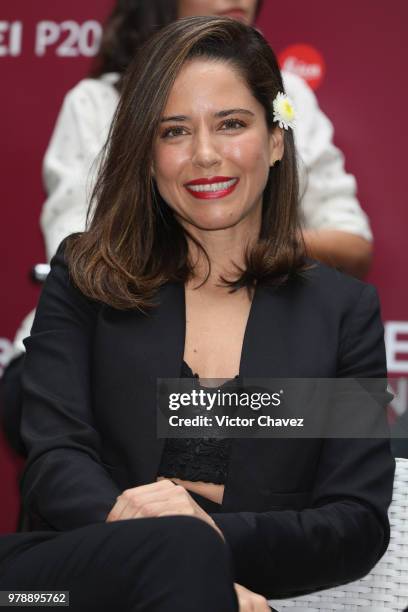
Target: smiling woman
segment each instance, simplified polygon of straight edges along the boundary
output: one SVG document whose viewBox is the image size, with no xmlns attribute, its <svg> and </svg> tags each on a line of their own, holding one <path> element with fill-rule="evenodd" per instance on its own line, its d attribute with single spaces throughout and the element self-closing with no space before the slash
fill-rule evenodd
<svg viewBox="0 0 408 612">
<path fill-rule="evenodd" d="M 208 59 L 195 59 L 186 62 L 176 79 L 166 105 L 159 135 L 154 147 L 154 174 L 159 192 L 176 214 L 182 225 L 199 240 L 196 229 L 221 230 L 235 227 L 237 245 L 250 236 L 252 225 L 256 230 L 256 238 L 260 229 L 263 193 L 268 180 L 270 168 L 283 155 L 283 135 L 280 129 L 268 130 L 264 108 L 256 99 L 237 69 L 228 62 Z M 196 203 L 196 199 L 208 201 L 206 205 Z M 231 246 L 232 233 L 228 239 Z"/>
<path fill-rule="evenodd" d="M 149 298 L 165 280 L 197 281 L 211 278 L 211 266 L 216 266 L 214 279 L 223 272 L 231 276 L 224 286 L 253 289 L 258 279 L 275 286 L 306 268 L 298 211 L 298 181 L 293 134 L 278 127 L 273 115 L 273 101 L 284 88 L 274 53 L 259 33 L 237 22 L 212 19 L 213 32 L 205 38 L 208 18 L 195 18 L 195 29 L 188 29 L 183 18 L 173 25 L 170 37 L 167 30 L 155 36 L 155 46 L 149 46 L 150 57 L 141 52 L 129 69 L 105 153 L 105 160 L 95 189 L 93 221 L 87 233 L 68 241 L 67 252 L 74 281 L 88 297 L 108 299 L 112 306 L 149 308 Z M 101 235 L 110 236 L 104 243 L 105 254 L 116 265 L 107 267 L 107 260 L 98 256 Z M 218 251 L 211 264 L 206 250 L 208 239 Z M 174 55 L 168 45 L 178 46 L 178 54 Z M 143 283 L 144 291 L 136 290 L 139 283 Z"/>
<path fill-rule="evenodd" d="M 229 611 L 267 611 L 266 598 L 300 594 L 350 581 L 366 574 L 386 550 L 389 539 L 387 509 L 391 499 L 394 465 L 388 441 L 370 436 L 370 421 L 364 439 L 158 438 L 156 425 L 157 378 L 187 378 L 204 387 L 206 378 L 228 379 L 224 385 L 244 384 L 245 378 L 377 378 L 386 402 L 384 339 L 377 296 L 373 287 L 305 258 L 303 245 L 299 237 L 297 162 L 292 131 L 293 109 L 285 93 L 276 58 L 259 31 L 227 18 L 196 17 L 177 21 L 158 33 L 138 54 L 125 77 L 122 95 L 105 149 L 86 230 L 63 241 L 52 263 L 26 350 L 22 433 L 29 454 L 21 488 L 32 525 L 57 532 L 81 528 L 84 540 L 95 526 L 119 551 L 117 521 L 122 521 L 129 567 L 129 588 L 119 588 L 126 601 L 120 609 Z M 188 575 L 186 597 L 173 574 Z M 375 418 L 386 427 L 385 409 Z"/>
</svg>

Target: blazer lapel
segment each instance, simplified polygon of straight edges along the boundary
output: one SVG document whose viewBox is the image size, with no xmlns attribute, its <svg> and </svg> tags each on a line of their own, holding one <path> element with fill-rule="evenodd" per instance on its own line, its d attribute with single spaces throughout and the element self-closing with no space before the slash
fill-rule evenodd
<svg viewBox="0 0 408 612">
<path fill-rule="evenodd" d="M 248 379 L 286 377 L 289 371 L 288 364 L 289 357 L 285 337 L 287 322 L 287 311 L 282 290 L 258 286 L 255 292 L 244 338 L 241 357 L 240 372 L 244 387 Z M 233 438 L 231 442 L 227 480 L 225 484 L 222 511 L 247 511 L 253 509 L 255 505 L 260 510 L 268 508 L 271 482 L 273 478 L 273 464 L 279 465 L 281 454 L 288 440 L 257 438 Z"/>
<path fill-rule="evenodd" d="M 180 378 L 182 361 L 184 353 L 185 335 L 185 302 L 184 285 L 177 283 L 169 283 L 161 288 L 158 297 L 158 305 L 154 310 L 148 322 L 140 327 L 140 346 L 144 348 L 139 357 L 145 362 L 146 377 L 143 382 L 146 387 L 146 394 L 150 394 L 154 388 L 154 398 L 147 398 L 147 406 L 154 407 L 154 423 L 156 429 L 157 419 L 157 378 Z M 146 474 L 147 480 L 155 480 L 160 462 L 165 440 L 157 437 L 157 431 L 155 431 L 155 439 L 152 443 L 149 461 L 146 465 L 146 473 L 150 467 L 152 474 Z"/>
<path fill-rule="evenodd" d="M 105 454 L 109 457 L 112 452 L 117 456 L 118 463 L 124 467 L 126 477 L 135 486 L 155 481 L 165 440 L 157 437 L 157 378 L 179 378 L 184 351 L 185 327 L 184 289 L 182 284 L 168 283 L 160 289 L 156 299 L 157 305 L 146 315 L 136 311 L 119 311 L 106 307 L 99 323 L 99 343 L 96 347 L 97 362 L 95 374 L 98 378 L 98 395 L 95 400 L 97 406 L 104 406 L 104 414 L 100 419 L 106 422 L 106 434 L 103 441 Z M 117 346 L 120 350 L 112 354 L 112 346 Z M 113 410 L 116 418 L 111 418 Z M 107 377 L 107 360 L 109 365 Z"/>
<path fill-rule="evenodd" d="M 256 288 L 244 337 L 240 368 L 240 375 L 244 378 L 266 378 L 283 376 L 287 375 L 288 355 L 287 346 L 285 340 L 285 331 L 287 318 L 284 297 L 280 290 L 260 286 Z"/>
</svg>

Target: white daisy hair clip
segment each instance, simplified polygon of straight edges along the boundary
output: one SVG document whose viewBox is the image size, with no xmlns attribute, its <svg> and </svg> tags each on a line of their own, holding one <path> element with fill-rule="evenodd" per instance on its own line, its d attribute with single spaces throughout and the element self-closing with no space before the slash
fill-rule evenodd
<svg viewBox="0 0 408 612">
<path fill-rule="evenodd" d="M 280 128 L 288 129 L 289 127 L 293 129 L 296 124 L 296 114 L 294 106 L 292 101 L 285 93 L 279 92 L 273 101 L 273 121 L 278 123 Z"/>
</svg>

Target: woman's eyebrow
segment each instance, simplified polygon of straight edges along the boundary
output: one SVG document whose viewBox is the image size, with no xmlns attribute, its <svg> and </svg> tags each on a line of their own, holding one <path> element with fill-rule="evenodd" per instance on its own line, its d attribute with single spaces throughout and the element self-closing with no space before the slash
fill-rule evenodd
<svg viewBox="0 0 408 612">
<path fill-rule="evenodd" d="M 222 110 L 214 114 L 215 117 L 223 117 L 228 116 L 228 115 L 237 113 L 255 116 L 255 114 L 251 111 L 247 109 L 237 108 L 234 109 Z"/>
<path fill-rule="evenodd" d="M 229 115 L 237 113 L 244 114 L 252 116 L 256 116 L 253 112 L 247 109 L 237 108 L 233 109 L 229 109 L 218 111 L 214 113 L 214 117 L 220 118 L 225 117 Z M 160 122 L 177 121 L 181 121 L 179 122 L 190 120 L 191 118 L 187 116 L 183 115 L 175 115 L 173 116 L 163 117 Z"/>
</svg>

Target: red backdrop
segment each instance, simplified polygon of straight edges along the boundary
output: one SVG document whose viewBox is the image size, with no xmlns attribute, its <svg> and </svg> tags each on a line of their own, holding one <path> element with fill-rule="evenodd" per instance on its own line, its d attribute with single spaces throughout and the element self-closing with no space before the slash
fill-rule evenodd
<svg viewBox="0 0 408 612">
<path fill-rule="evenodd" d="M 379 289 L 386 326 L 387 351 L 390 373 L 398 378 L 393 385 L 402 387 L 402 376 L 408 373 L 408 341 L 406 268 L 407 264 L 406 247 L 408 219 L 406 192 L 406 164 L 407 121 L 403 114 L 408 96 L 405 55 L 408 6 L 407 0 L 344 0 L 340 2 L 323 0 L 296 1 L 291 3 L 266 0 L 258 24 L 278 55 L 292 45 L 307 44 L 321 57 L 326 69 L 315 81 L 319 103 L 335 124 L 335 141 L 346 154 L 347 169 L 357 177 L 360 201 L 370 217 L 375 238 L 375 257 L 369 280 Z M 12 338 L 24 315 L 35 306 L 39 291 L 28 280 L 28 271 L 33 263 L 46 260 L 38 220 L 44 196 L 41 181 L 41 162 L 64 93 L 87 73 L 96 46 L 99 27 L 112 6 L 112 0 L 72 0 L 68 3 L 49 0 L 29 3 L 25 0 L 4 1 L 0 10 L 0 65 L 2 88 L 0 103 L 2 222 L 0 226 L 1 287 L 0 316 L 0 373 Z M 16 482 L 18 465 L 0 438 L 0 470 L 2 497 L 0 508 L 0 531 L 14 530 L 18 505 Z M 290 60 L 291 65 L 315 75 L 320 66 L 312 54 Z M 406 406 L 406 392 L 398 400 L 397 409 L 401 412 Z"/>
</svg>

